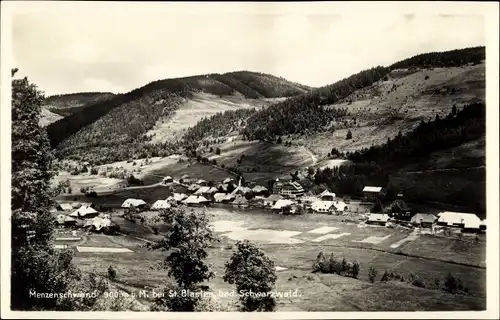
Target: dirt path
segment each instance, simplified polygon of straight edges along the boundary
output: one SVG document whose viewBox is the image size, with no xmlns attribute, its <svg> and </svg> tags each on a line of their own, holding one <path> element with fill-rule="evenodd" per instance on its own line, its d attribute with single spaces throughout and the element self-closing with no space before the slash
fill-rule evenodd
<svg viewBox="0 0 500 320">
<path fill-rule="evenodd" d="M 310 151 L 307 147 L 303 146 L 304 150 L 310 155 L 313 162 L 313 166 L 317 164 L 318 160 L 315 154 Z"/>
</svg>

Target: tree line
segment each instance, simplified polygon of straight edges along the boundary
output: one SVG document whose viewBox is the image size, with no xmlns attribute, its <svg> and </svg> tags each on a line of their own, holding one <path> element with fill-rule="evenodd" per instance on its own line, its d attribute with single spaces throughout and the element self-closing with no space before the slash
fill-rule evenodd
<svg viewBox="0 0 500 320">
<path fill-rule="evenodd" d="M 481 61 L 485 59 L 485 47 L 482 46 L 453 50 L 442 52 L 433 52 L 417 55 L 412 57 L 395 63 L 390 67 L 392 70 L 404 68 L 419 68 L 442 67 L 456 67 L 471 63 L 476 64 L 480 63 Z"/>
</svg>

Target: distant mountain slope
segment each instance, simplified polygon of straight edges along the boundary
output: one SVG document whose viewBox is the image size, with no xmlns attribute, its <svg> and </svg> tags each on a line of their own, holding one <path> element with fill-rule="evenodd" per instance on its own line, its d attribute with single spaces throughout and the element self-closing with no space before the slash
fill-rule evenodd
<svg viewBox="0 0 500 320">
<path fill-rule="evenodd" d="M 64 117 L 81 110 L 84 106 L 92 103 L 96 103 L 100 101 L 106 100 L 116 95 L 115 94 L 106 92 L 84 92 L 80 93 L 74 93 L 70 94 L 54 95 L 50 96 L 45 99 L 43 104 L 45 108 Z"/>
<path fill-rule="evenodd" d="M 43 107 L 42 106 L 41 112 L 40 125 L 44 127 L 48 126 L 49 124 L 59 120 L 64 117 L 60 115 L 52 112 Z"/>
<path fill-rule="evenodd" d="M 339 117 L 336 111 L 329 111 L 320 107 L 336 104 L 342 101 L 352 102 L 355 98 L 347 99 L 350 95 L 358 94 L 358 90 L 369 88 L 375 84 L 389 80 L 390 73 L 396 77 L 397 71 L 404 67 L 403 72 L 407 74 L 415 73 L 423 69 L 440 68 L 461 68 L 470 64 L 478 66 L 485 58 L 485 47 L 476 47 L 464 49 L 423 54 L 398 62 L 388 67 L 378 67 L 366 70 L 330 85 L 315 89 L 302 96 L 290 99 L 255 114 L 247 124 L 243 132 L 248 139 L 255 139 L 266 140 L 273 139 L 277 136 L 291 134 L 301 134 L 335 129 L 335 122 Z M 421 92 L 413 86 L 411 94 L 438 94 L 437 91 Z M 407 100 L 409 96 L 398 92 L 399 98 Z M 448 87 L 451 94 L 456 94 L 456 88 Z M 371 96 L 382 96 L 383 92 L 374 92 Z M 332 118 L 328 115 L 332 112 L 337 116 Z M 446 89 L 446 87 L 441 87 L 437 90 Z M 393 90 L 398 89 L 393 85 Z M 332 107 L 340 107 L 336 105 Z"/>
<path fill-rule="evenodd" d="M 206 116 L 225 110 L 223 105 L 231 102 L 230 110 L 242 107 L 259 107 L 271 103 L 270 99 L 302 94 L 308 91 L 308 87 L 289 82 L 284 79 L 264 74 L 243 71 L 225 74 L 214 74 L 156 81 L 128 93 L 114 96 L 110 99 L 87 105 L 80 111 L 49 125 L 48 132 L 53 146 L 58 146 L 59 156 L 74 156 L 90 158 L 97 162 L 123 160 L 139 154 L 157 154 L 160 149 L 163 154 L 174 147 L 175 141 L 170 140 L 155 147 L 150 143 L 156 135 L 162 136 L 163 124 L 173 118 L 177 113 L 193 107 L 192 103 L 200 100 L 212 103 L 212 110 L 205 110 Z M 120 150 L 109 149 L 116 145 Z M 249 95 L 258 97 L 250 100 Z"/>
<path fill-rule="evenodd" d="M 396 63 L 388 68 L 380 67 L 362 72 L 331 85 L 316 89 L 301 96 L 291 98 L 262 110 L 243 114 L 237 121 L 233 110 L 202 121 L 187 131 L 183 145 L 198 154 L 223 164 L 243 170 L 246 178 L 262 176 L 269 180 L 280 175 L 280 170 L 259 164 L 273 162 L 279 163 L 287 157 L 285 150 L 301 147 L 310 153 L 313 160 L 338 159 L 340 153 L 350 153 L 349 158 L 355 155 L 354 151 L 385 144 L 390 139 L 404 137 L 423 121 L 428 122 L 437 118 L 445 119 L 455 106 L 458 114 L 466 115 L 465 121 L 474 126 L 473 135 L 464 140 L 454 136 L 452 128 L 448 126 L 441 126 L 432 134 L 449 136 L 451 140 L 433 146 L 431 141 L 413 138 L 404 145 L 379 150 L 382 156 L 354 158 L 360 166 L 373 164 L 382 171 L 380 175 L 359 173 L 357 177 L 349 177 L 333 191 L 342 195 L 346 189 L 356 193 L 363 183 L 375 183 L 385 187 L 390 182 L 397 189 L 403 190 L 409 199 L 418 202 L 432 202 L 449 205 L 456 205 L 458 209 L 484 213 L 485 157 L 479 141 L 484 138 L 484 127 L 481 132 L 481 113 L 485 108 L 485 78 L 484 47 L 420 55 Z M 238 154 L 228 154 L 227 145 L 246 144 L 243 140 L 253 140 L 244 151 L 245 158 L 241 160 Z M 263 152 L 262 146 L 273 143 L 285 158 L 277 160 L 275 153 Z M 461 113 L 466 105 L 471 105 L 469 111 L 480 112 L 474 116 Z M 422 145 L 433 148 L 431 153 L 423 153 Z M 402 151 L 388 159 L 394 148 Z M 246 160 L 257 156 L 259 161 L 252 163 Z M 222 151 L 219 156 L 209 151 L 218 149 Z M 421 145 L 411 154 L 405 154 L 417 145 Z M 433 187 L 432 179 L 441 179 Z M 453 152 L 460 149 L 463 156 Z"/>
</svg>

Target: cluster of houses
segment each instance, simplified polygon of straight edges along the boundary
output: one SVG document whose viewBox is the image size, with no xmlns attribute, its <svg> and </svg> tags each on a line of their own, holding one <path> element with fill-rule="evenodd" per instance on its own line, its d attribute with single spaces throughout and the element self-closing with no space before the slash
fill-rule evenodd
<svg viewBox="0 0 500 320">
<path fill-rule="evenodd" d="M 164 184 L 176 183 L 185 187 L 185 193 L 174 193 L 165 200 L 159 200 L 152 204 L 149 208 L 153 210 L 159 210 L 167 208 L 174 204 L 184 204 L 188 206 L 206 206 L 214 203 L 231 205 L 238 208 L 255 207 L 270 209 L 275 212 L 287 214 L 299 213 L 304 210 L 310 210 L 314 212 L 331 214 L 347 212 L 349 206 L 343 201 L 338 199 L 335 194 L 327 190 L 317 196 L 305 192 L 304 188 L 297 182 L 276 179 L 271 190 L 263 186 L 253 184 L 243 185 L 241 180 L 237 183 L 233 178 L 225 178 L 218 186 L 201 179 L 193 180 L 186 174 L 177 181 L 168 176 L 163 179 Z M 122 208 L 128 208 L 132 206 L 139 208 L 148 207 L 144 201 L 137 199 L 128 199 L 123 203 Z"/>
<path fill-rule="evenodd" d="M 392 226 L 398 224 L 420 229 L 425 233 L 439 234 L 448 228 L 452 228 L 467 233 L 467 232 L 474 233 L 486 231 L 486 219 L 481 220 L 476 214 L 472 213 L 453 212 L 449 211 L 440 212 L 436 215 L 428 213 L 415 213 L 402 199 L 397 199 L 388 206 L 384 208 L 381 213 L 371 213 L 367 218 L 366 223 L 375 225 Z"/>
<path fill-rule="evenodd" d="M 109 214 L 101 213 L 97 211 L 92 203 L 82 203 L 76 202 L 74 203 L 60 203 L 54 208 L 51 211 L 54 216 L 56 225 L 61 227 L 84 228 L 92 232 L 97 232 L 112 233 L 118 229 L 118 226 L 111 221 Z"/>
</svg>

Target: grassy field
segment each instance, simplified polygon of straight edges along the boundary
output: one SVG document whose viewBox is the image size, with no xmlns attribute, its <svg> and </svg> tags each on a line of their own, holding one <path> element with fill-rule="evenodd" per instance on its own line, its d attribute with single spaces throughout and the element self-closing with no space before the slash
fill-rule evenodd
<svg viewBox="0 0 500 320">
<path fill-rule="evenodd" d="M 333 106 L 347 109 L 350 113 L 350 118 L 356 118 L 356 124 L 345 128 L 339 128 L 334 132 L 329 132 L 306 136 L 293 136 L 289 138 L 298 144 L 306 146 L 321 158 L 331 151 L 333 146 L 342 151 L 351 151 L 365 147 L 385 143 L 388 137 L 394 137 L 400 130 L 404 133 L 414 128 L 422 120 L 434 119 L 436 115 L 445 116 L 451 111 L 453 104 L 459 106 L 472 102 L 485 99 L 485 63 L 472 66 L 425 69 L 414 72 L 393 71 L 387 81 L 379 81 L 368 87 L 356 91 L 350 96 Z M 349 128 L 352 133 L 353 139 L 346 140 L 346 135 Z M 451 94 L 451 88 L 456 89 L 455 93 Z M 437 93 L 435 89 L 444 91 Z"/>
<path fill-rule="evenodd" d="M 268 180 L 283 176 L 295 171 L 315 164 L 312 157 L 304 147 L 285 147 L 284 145 L 267 143 L 256 141 L 247 141 L 235 139 L 217 146 L 221 151 L 220 155 L 209 153 L 205 155 L 208 159 L 217 161 L 218 165 L 224 165 L 228 167 L 238 166 L 243 172 L 244 176 L 247 181 L 253 181 L 259 184 L 266 185 Z M 243 156 L 240 165 L 236 162 Z"/>
<path fill-rule="evenodd" d="M 360 228 L 356 225 L 342 222 L 343 217 L 323 215 L 280 216 L 258 210 L 239 210 L 212 208 L 209 213 L 213 222 L 221 220 L 239 222 L 249 230 L 264 229 L 301 231 L 294 238 L 304 240 L 299 244 L 274 244 L 262 242 L 256 242 L 277 265 L 288 269 L 283 271 L 277 271 L 278 279 L 275 291 L 298 290 L 299 297 L 283 298 L 279 299 L 279 311 L 395 311 L 426 310 L 430 311 L 457 310 L 480 310 L 485 308 L 485 268 L 459 265 L 452 262 L 465 262 L 478 265 L 484 260 L 485 252 L 484 243 L 469 246 L 466 251 L 456 240 L 422 235 L 416 240 L 407 243 L 396 249 L 391 249 L 389 245 L 408 236 L 406 231 L 381 227 Z M 121 231 L 130 236 L 89 236 L 91 246 L 120 246 L 131 249 L 135 253 L 75 253 L 74 261 L 84 271 L 93 271 L 105 275 L 110 264 L 117 270 L 117 281 L 129 291 L 158 288 L 172 281 L 165 271 L 154 269 L 155 265 L 165 257 L 165 253 L 146 250 L 137 237 L 158 241 L 162 236 L 153 235 L 151 229 L 115 216 L 113 220 L 121 226 Z M 361 267 L 359 280 L 335 275 L 311 273 L 314 260 L 320 251 L 328 255 L 332 253 L 339 259 L 357 260 Z M 233 286 L 223 282 L 224 263 L 230 258 L 235 241 L 223 236 L 221 242 L 210 248 L 208 261 L 217 276 L 208 283 L 214 292 L 234 290 Z M 450 295 L 435 287 L 435 278 L 442 282 L 448 272 L 461 278 L 470 293 L 466 296 Z M 418 288 L 406 283 L 394 282 L 382 283 L 379 279 L 385 270 L 400 273 L 408 280 L 411 273 L 426 284 L 427 289 Z M 337 227 L 332 233 L 351 233 L 345 237 L 317 242 L 310 241 L 319 235 L 307 232 L 323 226 Z M 377 244 L 357 243 L 352 241 L 374 236 L 384 237 L 389 235 L 388 239 Z M 374 284 L 368 282 L 368 270 L 370 266 L 379 271 Z M 233 297 L 218 297 L 221 302 L 235 301 Z M 408 257 L 395 252 L 420 256 Z M 436 257 L 450 262 L 438 261 Z"/>
<path fill-rule="evenodd" d="M 172 141 L 180 139 L 183 135 L 188 127 L 193 126 L 200 120 L 205 117 L 209 117 L 219 112 L 244 108 L 259 108 L 273 103 L 275 99 L 246 99 L 240 95 L 219 97 L 215 95 L 206 93 L 195 93 L 192 98 L 186 99 L 182 105 L 176 110 L 174 116 L 167 119 L 161 119 L 155 124 L 154 128 L 148 131 L 147 135 L 153 136 L 151 143 L 167 141 Z"/>
</svg>

